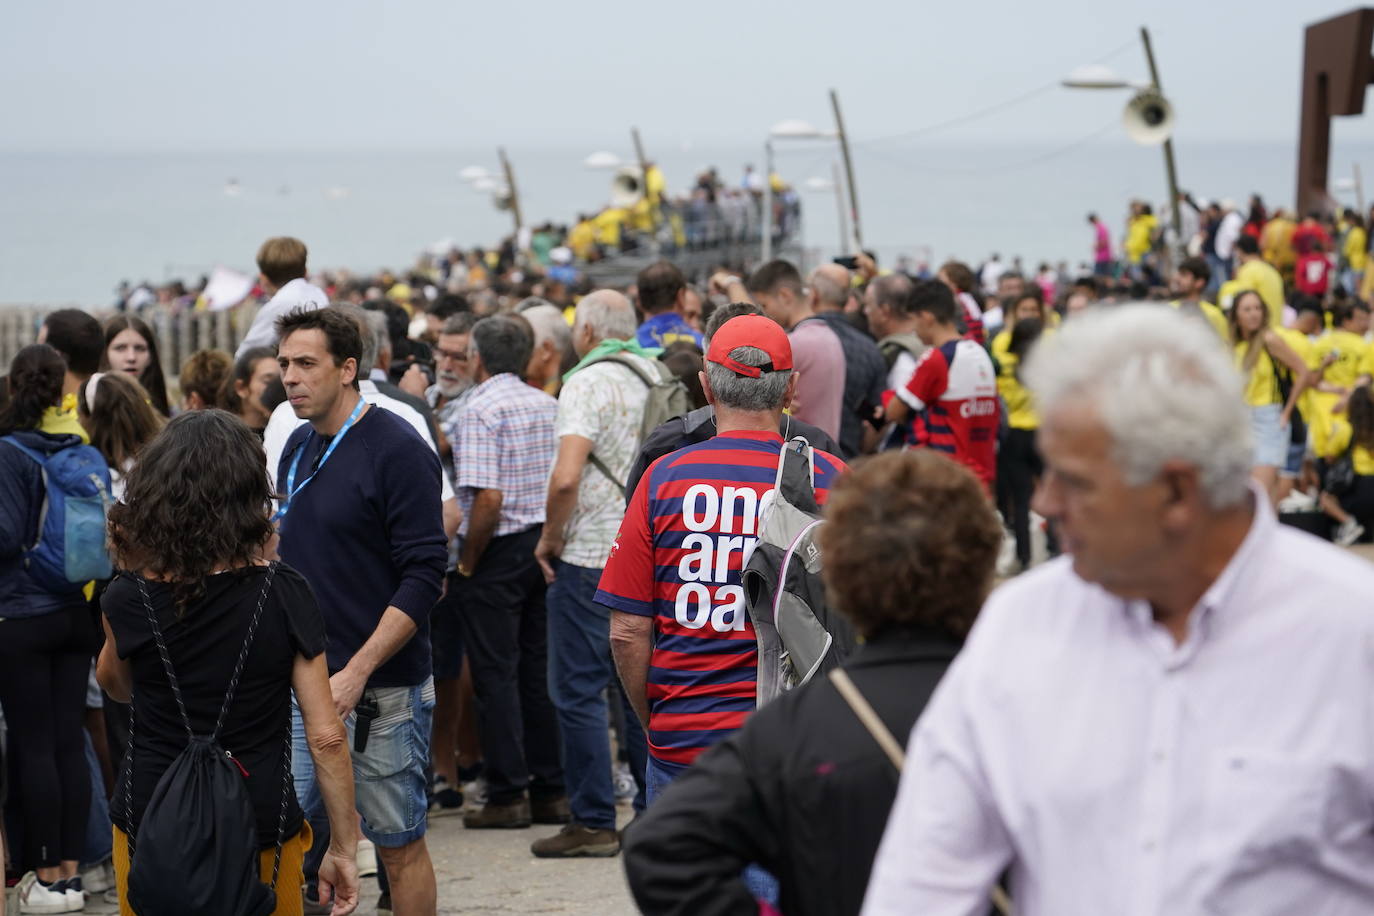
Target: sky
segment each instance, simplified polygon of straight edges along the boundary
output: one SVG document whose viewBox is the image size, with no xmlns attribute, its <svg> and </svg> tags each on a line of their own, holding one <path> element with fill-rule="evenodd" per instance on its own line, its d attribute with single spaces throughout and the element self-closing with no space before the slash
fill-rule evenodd
<svg viewBox="0 0 1374 916">
<path fill-rule="evenodd" d="M 1047 87 L 991 117 L 880 144 L 1045 143 L 1081 135 L 1116 119 L 1126 98 L 1122 93 L 1071 91 L 1050 85 L 1077 66 L 1101 58 L 1130 80 L 1147 75 L 1137 29 L 1150 26 L 1164 88 L 1178 112 L 1180 136 L 1195 142 L 1291 140 L 1297 131 L 1302 30 L 1308 24 L 1354 7 L 1331 1 L 1162 0 L 1148 4 L 1053 0 L 1049 3 L 807 0 L 669 3 L 430 0 L 247 0 L 215 4 L 168 0 L 46 0 L 9 4 L 0 38 L 0 150 L 105 152 L 530 147 L 606 148 L 627 154 L 629 126 L 638 125 L 648 147 L 760 143 L 771 124 L 793 117 L 831 128 L 827 89 L 838 89 L 851 139 L 861 144 L 945 122 Z M 1374 141 L 1373 117 L 1338 123 L 1337 140 Z"/>
</svg>

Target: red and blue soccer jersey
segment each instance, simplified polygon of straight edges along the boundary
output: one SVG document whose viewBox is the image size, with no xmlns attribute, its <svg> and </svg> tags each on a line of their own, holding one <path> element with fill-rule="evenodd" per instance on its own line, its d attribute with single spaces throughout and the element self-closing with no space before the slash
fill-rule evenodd
<svg viewBox="0 0 1374 916">
<path fill-rule="evenodd" d="M 994 367 L 988 353 L 972 340 L 960 339 L 929 349 L 923 354 L 906 386 L 896 392 L 908 406 L 923 414 L 927 446 L 948 454 L 971 469 L 991 492 L 996 471 L 996 440 L 999 426 L 1000 410 Z"/>
<path fill-rule="evenodd" d="M 654 643 L 648 676 L 649 750 L 655 759 L 671 766 L 688 766 L 697 755 L 741 727 L 756 703 L 757 648 L 741 582 L 742 567 L 757 540 L 760 514 L 771 502 L 782 439 L 777 433 L 733 431 L 670 453 L 651 465 L 635 489 L 594 600 L 612 609 L 655 618 Z M 818 503 L 825 504 L 831 484 L 846 467 L 841 460 L 817 449 L 815 453 L 815 485 Z"/>
</svg>

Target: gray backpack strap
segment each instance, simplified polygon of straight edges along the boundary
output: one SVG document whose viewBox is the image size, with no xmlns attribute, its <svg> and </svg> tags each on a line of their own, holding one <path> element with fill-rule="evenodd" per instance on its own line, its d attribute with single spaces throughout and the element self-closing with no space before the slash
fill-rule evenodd
<svg viewBox="0 0 1374 916">
<path fill-rule="evenodd" d="M 618 490 L 623 498 L 626 494 L 626 489 L 625 482 L 618 480 L 613 474 L 609 468 L 595 452 L 591 452 L 588 456 L 589 463 L 602 473 Z"/>
</svg>

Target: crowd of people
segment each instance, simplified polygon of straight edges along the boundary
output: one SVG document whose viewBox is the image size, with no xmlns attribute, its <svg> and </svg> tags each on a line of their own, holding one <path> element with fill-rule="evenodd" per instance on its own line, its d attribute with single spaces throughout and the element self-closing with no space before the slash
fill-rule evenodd
<svg viewBox="0 0 1374 916">
<path fill-rule="evenodd" d="M 527 271 L 527 255 L 452 258 L 414 277 L 311 278 L 300 239 L 269 238 L 257 253 L 262 306 L 245 314 L 237 353 L 204 350 L 164 367 L 146 308 L 99 320 L 79 309 L 54 310 L 9 366 L 0 396 L 0 658 L 6 869 L 21 914 L 78 912 L 101 894 L 125 913 L 220 912 L 204 895 L 275 895 L 260 913 L 350 913 L 375 874 L 378 913 L 435 914 L 438 882 L 426 838 L 430 818 L 457 817 L 470 830 L 558 827 L 531 840 L 534 858 L 624 856 L 631 892 L 645 913 L 983 913 L 1012 899 L 1018 913 L 1086 913 L 1121 898 L 1152 912 L 1364 912 L 1374 898 L 1374 767 L 1364 706 L 1330 699 L 1370 689 L 1370 566 L 1322 540 L 1349 546 L 1374 534 L 1374 362 L 1360 217 L 1287 227 L 1256 200 L 1231 241 L 1234 208 L 1199 206 L 1201 246 L 1184 258 L 1136 204 L 1120 258 L 1095 215 L 1090 271 L 947 262 L 934 271 L 887 270 L 868 252 L 802 272 L 785 259 L 688 278 L 669 258 L 650 263 L 627 289 L 597 288 L 553 269 Z M 766 527 L 782 520 L 817 595 L 862 644 L 836 666 L 818 662 L 778 699 L 755 624 L 763 613 L 788 646 L 786 581 L 745 580 Z M 230 781 L 219 847 L 246 851 L 246 877 L 194 844 L 210 814 L 174 804 L 199 761 Z M 759 184 L 749 175 L 738 189 L 703 179 L 695 193 L 716 207 Z M 790 453 L 802 456 L 803 499 L 780 497 Z M 179 874 L 166 874 L 169 828 L 184 844 Z M 1331 281 L 1315 289 L 1314 253 Z"/>
</svg>

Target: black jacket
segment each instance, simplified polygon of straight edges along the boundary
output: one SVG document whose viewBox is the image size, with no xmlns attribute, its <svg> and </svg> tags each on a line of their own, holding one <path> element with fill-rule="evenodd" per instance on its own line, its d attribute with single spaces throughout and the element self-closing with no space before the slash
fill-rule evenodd
<svg viewBox="0 0 1374 916">
<path fill-rule="evenodd" d="M 746 864 L 757 863 L 781 881 L 780 911 L 788 916 L 836 916 L 859 913 L 873 861 L 897 790 L 898 772 L 831 683 L 819 678 L 752 714 L 744 728 L 701 756 L 626 831 L 625 866 L 637 905 L 649 916 L 754 916 L 759 908 L 739 876 Z M 893 635 L 862 646 L 843 667 L 900 743 L 905 745 L 914 723 L 958 649 L 958 642 L 940 632 L 924 630 Z"/>
<path fill-rule="evenodd" d="M 670 419 L 653 430 L 644 441 L 628 475 L 625 491 L 627 505 L 646 469 L 657 459 L 690 445 L 705 441 L 715 436 L 717 432 L 713 407 L 705 406 L 691 411 L 686 415 Z M 779 433 L 786 439 L 804 436 L 812 447 L 836 456 L 840 455 L 839 445 L 823 430 L 784 413 L 779 425 Z"/>
</svg>

